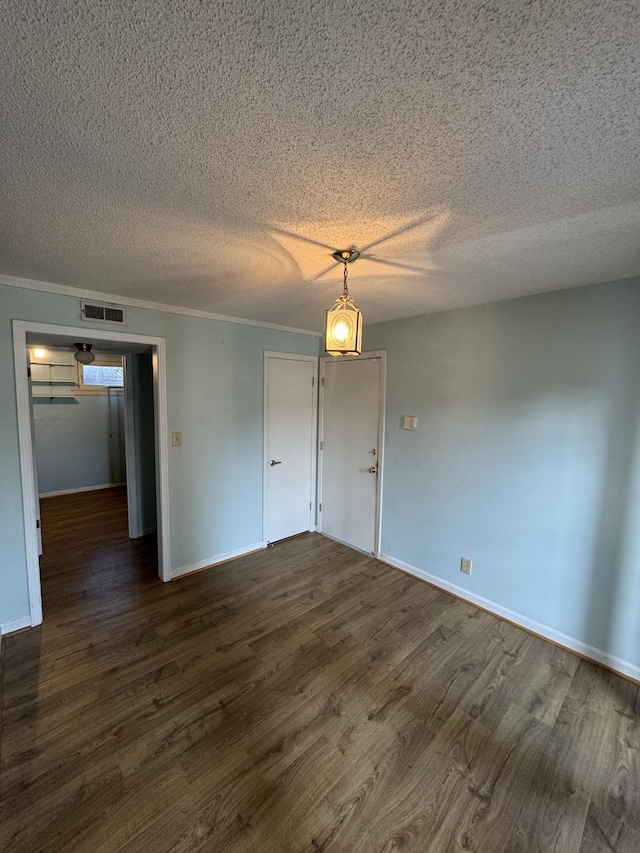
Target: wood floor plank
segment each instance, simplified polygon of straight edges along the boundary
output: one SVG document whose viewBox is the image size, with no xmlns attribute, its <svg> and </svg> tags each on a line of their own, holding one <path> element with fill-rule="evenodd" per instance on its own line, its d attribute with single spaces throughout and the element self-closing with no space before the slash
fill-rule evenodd
<svg viewBox="0 0 640 853">
<path fill-rule="evenodd" d="M 588 811 L 584 832 L 578 853 L 637 853 L 640 849 L 640 833 L 632 829 L 623 821 L 615 817 L 606 809 L 602 809 L 592 803 Z"/>
<path fill-rule="evenodd" d="M 124 489 L 46 499 L 42 505 L 44 551 L 41 566 L 45 620 L 41 627 L 5 639 L 2 702 L 3 737 L 0 770 L 0 849 L 17 853 L 41 851 L 276 853 L 409 853 L 583 853 L 640 851 L 640 688 L 461 601 L 317 534 L 305 535 L 167 584 L 159 582 L 154 538 L 129 541 Z"/>
<path fill-rule="evenodd" d="M 635 831 L 640 833 L 640 729 L 635 712 L 629 709 L 625 701 L 627 697 L 625 689 L 620 701 L 612 691 L 608 691 L 608 698 L 612 700 L 613 708 L 604 717 L 600 714 L 600 726 L 604 731 L 604 740 L 602 753 L 592 791 L 592 799 L 596 805 L 608 811 L 612 816 L 621 820 Z M 602 709 L 612 706 L 608 703 L 603 703 Z"/>
<path fill-rule="evenodd" d="M 390 747 L 381 751 L 371 767 L 365 762 L 363 766 L 364 776 L 354 779 L 356 785 L 340 786 L 334 800 L 338 818 L 336 825 L 330 825 L 319 839 L 319 850 L 377 851 L 388 851 L 400 848 L 413 851 L 429 849 L 429 839 L 435 836 L 443 820 L 453 820 L 452 810 L 459 816 L 455 803 L 458 797 L 465 792 L 465 779 L 470 763 L 485 750 L 491 736 L 481 724 L 462 712 L 452 715 L 437 735 L 417 717 L 400 731 Z"/>
</svg>

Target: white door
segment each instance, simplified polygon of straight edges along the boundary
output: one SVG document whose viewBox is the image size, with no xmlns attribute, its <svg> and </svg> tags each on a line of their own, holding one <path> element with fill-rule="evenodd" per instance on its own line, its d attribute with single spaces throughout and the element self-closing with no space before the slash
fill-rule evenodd
<svg viewBox="0 0 640 853">
<path fill-rule="evenodd" d="M 375 554 L 377 550 L 377 538 L 380 464 L 381 460 L 383 397 L 383 368 L 382 357 L 332 359 L 324 361 L 321 446 L 321 488 L 320 507 L 321 531 L 331 537 L 365 552 Z"/>
<path fill-rule="evenodd" d="M 313 529 L 315 477 L 316 409 L 316 382 L 317 360 L 312 357 L 299 357 L 266 353 L 265 358 L 265 459 L 264 528 L 263 537 L 266 542 L 273 542 Z"/>
</svg>

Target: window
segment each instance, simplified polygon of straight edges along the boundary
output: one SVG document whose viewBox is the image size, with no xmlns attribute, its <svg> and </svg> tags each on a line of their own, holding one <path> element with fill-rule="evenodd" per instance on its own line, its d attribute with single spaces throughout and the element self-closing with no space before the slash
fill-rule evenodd
<svg viewBox="0 0 640 853">
<path fill-rule="evenodd" d="M 110 389 L 119 389 L 117 393 L 123 393 L 124 385 L 124 360 L 122 356 L 109 353 L 94 352 L 96 360 L 87 366 L 76 362 L 77 372 L 77 390 L 76 395 L 108 395 Z"/>
<path fill-rule="evenodd" d="M 124 383 L 124 370 L 122 366 L 100 365 L 91 364 L 82 366 L 82 377 L 84 386 L 92 386 L 123 387 Z"/>
</svg>

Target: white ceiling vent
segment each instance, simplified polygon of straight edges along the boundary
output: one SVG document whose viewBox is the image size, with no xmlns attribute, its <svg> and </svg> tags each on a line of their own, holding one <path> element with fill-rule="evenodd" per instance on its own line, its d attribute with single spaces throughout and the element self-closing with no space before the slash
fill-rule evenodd
<svg viewBox="0 0 640 853">
<path fill-rule="evenodd" d="M 81 315 L 83 320 L 97 321 L 121 324 L 126 324 L 126 317 L 124 309 L 117 306 L 104 303 L 87 302 L 81 301 Z"/>
</svg>

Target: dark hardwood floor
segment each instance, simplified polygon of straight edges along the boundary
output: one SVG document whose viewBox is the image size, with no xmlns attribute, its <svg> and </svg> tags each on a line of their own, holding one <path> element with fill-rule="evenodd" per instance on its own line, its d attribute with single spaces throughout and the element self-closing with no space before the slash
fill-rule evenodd
<svg viewBox="0 0 640 853">
<path fill-rule="evenodd" d="M 95 851 L 257 853 L 389 853 L 393 851 L 481 851 L 488 853 L 640 851 L 640 688 L 431 587 L 313 533 L 166 585 L 157 580 L 154 545 L 127 540 L 124 495 L 113 490 L 43 500 L 44 557 L 42 562 L 44 625 L 6 639 L 0 838 L 1 851 Z"/>
</svg>

